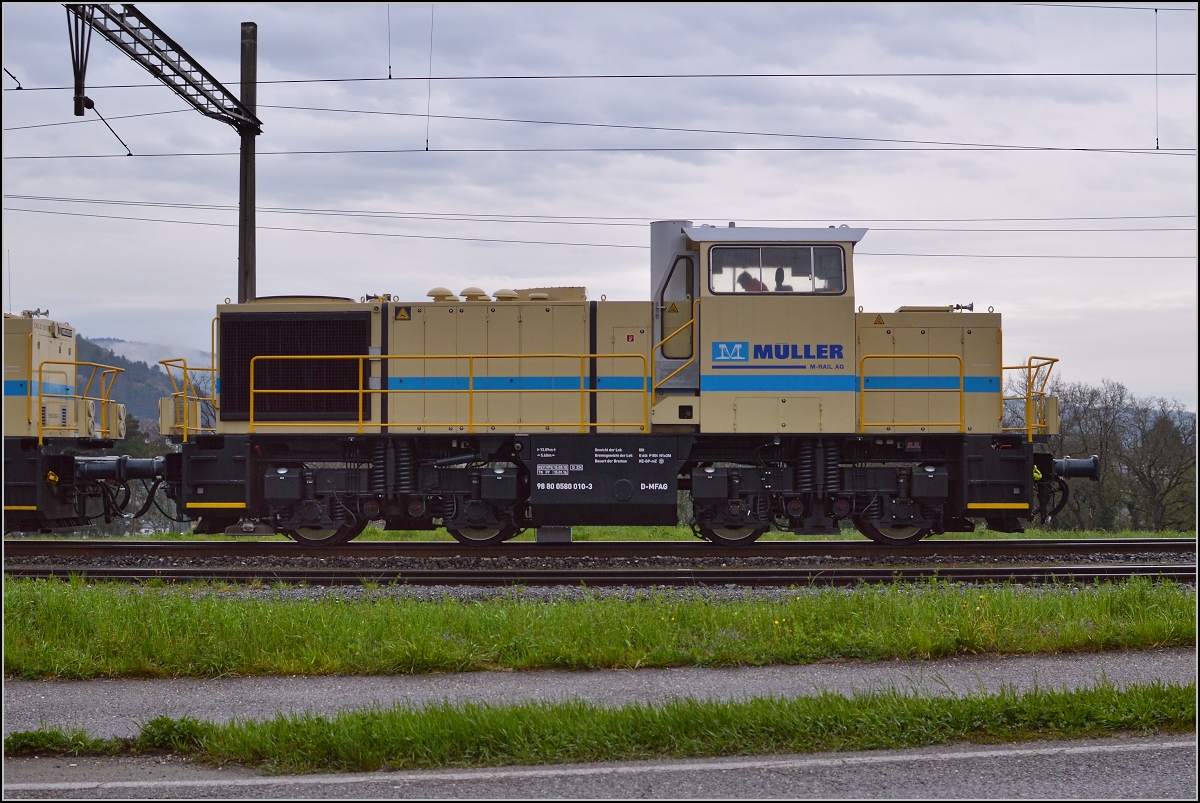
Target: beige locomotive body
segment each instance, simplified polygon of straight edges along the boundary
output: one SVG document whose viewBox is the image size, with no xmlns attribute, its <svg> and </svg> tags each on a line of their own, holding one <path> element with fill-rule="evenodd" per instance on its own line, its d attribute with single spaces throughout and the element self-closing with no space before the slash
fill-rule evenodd
<svg viewBox="0 0 1200 803">
<path fill-rule="evenodd" d="M 4 437 L 51 439 L 121 439 L 125 433 L 125 406 L 108 397 L 120 368 L 78 361 L 75 328 L 67 323 L 53 321 L 30 313 L 19 315 L 5 313 L 4 318 Z"/>
<path fill-rule="evenodd" d="M 1023 367 L 1018 421 L 1006 427 L 1000 314 L 948 306 L 866 312 L 856 308 L 854 250 L 866 229 L 711 227 L 680 220 L 651 223 L 650 301 L 591 300 L 583 287 L 432 289 L 417 302 L 376 294 L 353 299 L 292 296 L 221 305 L 214 321 L 214 366 L 194 372 L 177 360 L 177 392 L 161 404 L 160 427 L 184 445 L 169 493 L 208 532 L 257 532 L 263 526 L 309 544 L 338 543 L 355 537 L 373 519 L 392 529 L 446 529 L 464 544 L 498 543 L 529 527 L 587 524 L 676 524 L 680 494 L 691 495 L 690 523 L 702 537 L 723 543 L 748 543 L 770 529 L 831 534 L 848 520 L 871 539 L 906 544 L 931 532 L 970 531 L 979 516 L 993 529 L 1017 532 L 1036 509 L 1051 515 L 1064 476 L 1092 476 L 1096 467 L 1055 462 L 1043 444 L 1056 428 L 1057 406 L 1044 389 L 1052 359 L 1031 358 Z"/>
<path fill-rule="evenodd" d="M 387 296 L 360 300 L 301 297 L 270 298 L 218 307 L 218 363 L 228 391 L 232 377 L 238 397 L 232 408 L 215 396 L 217 433 L 308 432 L 318 429 L 427 434 L 544 432 L 865 433 L 1001 431 L 1002 385 L 1000 314 L 960 312 L 951 307 L 902 308 L 893 312 L 855 312 L 853 248 L 864 230 L 693 227 L 682 221 L 654 225 L 669 229 L 665 248 L 682 269 L 666 268 L 653 302 L 588 300 L 584 287 L 566 287 L 495 291 L 432 289 L 425 301 L 408 303 Z M 293 337 L 287 326 L 254 354 L 222 358 L 222 340 L 244 343 L 255 325 L 298 318 L 327 320 L 330 336 Z M 740 289 L 727 262 L 744 258 L 756 248 L 766 262 L 793 260 L 789 274 L 812 264 L 811 276 L 791 275 L 771 289 L 768 264 L 755 274 L 764 290 Z M 163 431 L 200 430 L 194 409 L 185 428 L 179 399 L 163 407 Z M 339 393 L 343 420 L 302 416 L 303 408 L 323 409 Z"/>
</svg>

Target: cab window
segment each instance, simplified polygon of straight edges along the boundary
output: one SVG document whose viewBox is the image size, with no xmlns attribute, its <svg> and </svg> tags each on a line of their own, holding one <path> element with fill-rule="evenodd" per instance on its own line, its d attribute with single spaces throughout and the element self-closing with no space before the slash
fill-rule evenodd
<svg viewBox="0 0 1200 803">
<path fill-rule="evenodd" d="M 710 252 L 710 290 L 716 294 L 839 294 L 845 291 L 844 251 L 840 246 L 713 246 Z"/>
</svg>

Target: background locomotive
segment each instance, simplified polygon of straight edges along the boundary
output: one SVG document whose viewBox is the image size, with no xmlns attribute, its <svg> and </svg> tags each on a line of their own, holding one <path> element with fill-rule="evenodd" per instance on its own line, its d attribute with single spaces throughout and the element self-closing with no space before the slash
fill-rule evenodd
<svg viewBox="0 0 1200 803">
<path fill-rule="evenodd" d="M 383 519 L 388 529 L 446 529 L 462 543 L 496 543 L 532 526 L 677 524 L 681 497 L 698 534 L 720 543 L 749 543 L 768 530 L 830 534 L 846 519 L 874 541 L 906 544 L 933 532 L 970 532 L 981 517 L 991 530 L 1013 532 L 1065 494 L 1064 476 L 1096 477 L 1098 460 L 1056 460 L 1043 444 L 1058 428 L 1057 400 L 1044 393 L 1053 358 L 1030 358 L 1021 368 L 1018 426 L 1004 427 L 1001 315 L 943 307 L 903 307 L 893 313 L 855 312 L 853 249 L 867 230 L 695 226 L 684 220 L 651 224 L 651 302 L 589 301 L 583 288 L 430 290 L 428 299 L 279 297 L 217 307 L 214 366 L 198 373 L 179 360 L 181 390 L 160 405 L 160 429 L 182 443 L 182 453 L 167 456 L 165 489 L 201 532 L 285 532 L 300 542 L 334 544 L 356 537 L 369 521 Z"/>
<path fill-rule="evenodd" d="M 134 458 L 103 454 L 126 435 L 126 407 L 109 397 L 120 368 L 79 359 L 75 327 L 43 317 L 49 314 L 38 310 L 4 317 L 4 532 L 84 527 L 101 519 L 106 522 L 124 514 L 132 498 L 127 481 L 160 477 L 164 469 L 164 458 Z"/>
</svg>

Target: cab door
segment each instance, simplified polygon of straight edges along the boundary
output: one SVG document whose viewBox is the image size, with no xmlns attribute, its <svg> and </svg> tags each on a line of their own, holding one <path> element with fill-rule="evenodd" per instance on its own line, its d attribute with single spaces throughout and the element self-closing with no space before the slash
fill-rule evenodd
<svg viewBox="0 0 1200 803">
<path fill-rule="evenodd" d="M 696 391 L 699 385 L 699 367 L 695 355 L 698 325 L 695 301 L 698 297 L 698 281 L 695 254 L 682 254 L 676 256 L 655 302 L 655 322 L 654 341 L 656 345 L 655 383 L 658 388 L 681 392 Z"/>
</svg>

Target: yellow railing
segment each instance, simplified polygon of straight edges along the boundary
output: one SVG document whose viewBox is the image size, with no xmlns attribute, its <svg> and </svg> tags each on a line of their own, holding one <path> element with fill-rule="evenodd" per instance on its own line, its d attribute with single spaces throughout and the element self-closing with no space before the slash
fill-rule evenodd
<svg viewBox="0 0 1200 803">
<path fill-rule="evenodd" d="M 654 370 L 656 355 L 665 344 L 680 333 L 698 323 L 699 306 L 702 300 L 698 298 L 693 303 L 692 318 L 658 342 L 651 351 L 651 376 L 655 375 Z M 696 346 L 696 339 L 693 333 L 692 346 L 692 357 L 686 362 L 662 380 L 655 382 L 653 389 L 656 392 L 668 381 L 696 361 L 698 353 Z"/>
<path fill-rule="evenodd" d="M 214 316 L 210 323 L 210 363 L 208 367 L 189 367 L 185 358 L 175 358 L 159 361 L 171 382 L 173 387 L 172 400 L 172 419 L 171 434 L 182 434 L 182 441 L 187 442 L 189 431 L 202 432 L 214 432 L 216 427 L 205 427 L 201 426 L 203 405 L 209 404 L 214 412 L 219 409 L 219 398 L 216 391 L 217 384 L 216 349 L 218 316 Z M 202 395 L 191 377 L 193 372 L 209 373 L 208 396 Z M 197 426 L 191 426 L 192 405 L 195 405 Z M 171 369 L 179 369 L 181 381 L 177 382 Z"/>
<path fill-rule="evenodd" d="M 31 330 L 28 336 L 27 351 L 27 359 L 26 363 L 27 369 L 26 398 L 27 424 L 32 424 L 32 408 L 33 358 L 33 334 Z"/>
<path fill-rule="evenodd" d="M 477 426 L 504 427 L 539 427 L 552 428 L 575 427 L 582 433 L 592 426 L 638 427 L 642 431 L 648 431 L 649 420 L 648 365 L 645 356 L 640 354 L 596 354 L 520 353 L 515 354 L 463 355 L 390 355 L 385 357 L 370 355 L 262 355 L 251 358 L 249 377 L 249 431 L 253 433 L 260 427 L 354 427 L 359 434 L 365 432 L 364 426 L 384 426 L 378 423 L 364 420 L 364 399 L 374 395 L 384 398 L 391 394 L 465 394 L 468 401 L 467 421 L 421 422 L 389 421 L 387 425 L 437 427 L 465 426 L 467 432 L 475 432 Z M 579 359 L 579 389 L 497 389 L 476 387 L 477 375 L 476 364 L 492 360 L 513 360 L 518 359 Z M 259 362 L 289 360 L 352 360 L 358 363 L 358 387 L 338 389 L 269 389 L 256 387 L 256 367 Z M 363 388 L 365 361 L 384 361 L 392 363 L 398 360 L 450 360 L 467 362 L 467 387 L 462 389 L 388 388 Z M 482 395 L 516 393 L 533 395 L 546 394 L 577 394 L 579 398 L 579 422 L 539 421 L 475 421 L 476 398 Z M 255 421 L 255 397 L 262 394 L 300 395 L 353 394 L 357 396 L 357 416 L 355 421 L 338 422 L 322 421 Z M 640 389 L 588 388 L 587 362 L 591 359 L 633 359 L 641 362 Z M 590 420 L 587 410 L 588 394 L 642 394 L 642 419 L 634 422 L 598 422 Z M 434 379 L 461 379 L 456 375 L 428 377 Z M 401 377 L 421 380 L 427 377 Z"/>
<path fill-rule="evenodd" d="M 898 428 L 911 427 L 954 426 L 961 432 L 965 432 L 965 388 L 963 359 L 960 355 L 948 354 L 875 354 L 861 356 L 859 374 L 862 384 L 859 396 L 860 405 L 859 424 L 859 432 L 865 432 L 867 427 L 889 426 Z M 936 421 L 901 422 L 902 421 L 870 422 L 866 421 L 866 398 L 869 393 L 957 393 L 959 404 L 959 421 L 940 422 Z M 868 360 L 882 360 L 885 359 L 895 360 L 916 359 L 943 360 L 955 360 L 958 365 L 958 388 L 868 388 L 865 366 Z M 932 379 L 937 377 L 926 377 Z"/>
<path fill-rule="evenodd" d="M 162 434 L 181 434 L 183 442 L 187 442 L 189 433 L 214 432 L 215 427 L 203 427 L 202 422 L 203 405 L 208 404 L 215 410 L 217 406 L 215 387 L 215 367 L 189 367 L 185 358 L 159 360 L 172 385 L 173 391 L 170 397 L 172 401 L 172 420 L 171 431 Z M 198 387 L 192 377 L 194 372 L 210 373 L 208 395 L 202 395 L 202 388 Z M 175 370 L 179 371 L 179 380 L 175 374 Z M 194 417 L 196 426 L 191 425 Z"/>
<path fill-rule="evenodd" d="M 1024 385 L 1024 395 L 1002 396 L 1000 415 L 1003 422 L 1004 404 L 1010 402 L 1023 402 L 1024 406 L 1023 426 L 1001 427 L 1002 432 L 1024 432 L 1031 443 L 1036 434 L 1049 434 L 1049 426 L 1046 411 L 1046 386 L 1057 358 L 1031 356 L 1024 365 L 1004 366 L 1002 371 L 1021 371 L 1025 373 L 1020 382 Z"/>
<path fill-rule="evenodd" d="M 79 409 L 82 402 L 99 402 L 99 420 L 93 433 L 84 437 L 106 438 L 109 434 L 109 410 L 111 389 L 117 377 L 124 369 L 96 363 L 81 361 L 46 360 L 39 363 L 38 372 L 38 444 L 43 444 L 46 433 L 74 433 L 74 437 L 79 437 L 80 423 Z M 64 409 L 70 409 L 70 423 L 49 426 L 44 405 L 47 399 L 60 399 L 64 401 Z M 76 387 L 76 393 L 45 393 L 46 366 L 65 366 L 60 369 L 51 369 L 49 373 L 63 378 L 63 385 L 67 388 Z M 82 391 L 78 391 L 78 368 L 92 368 Z M 99 372 L 99 396 L 91 396 L 92 385 L 97 381 L 97 372 Z M 28 393 L 30 401 L 33 393 Z"/>
</svg>

